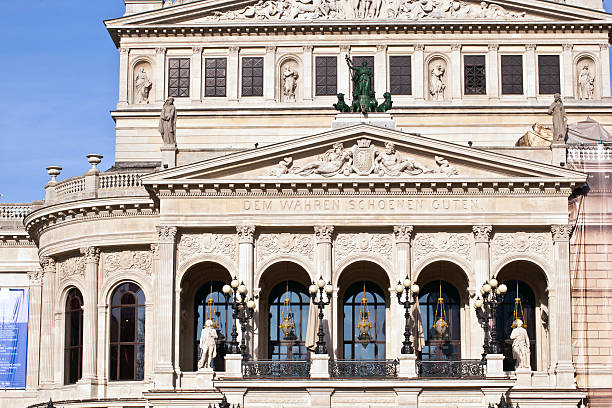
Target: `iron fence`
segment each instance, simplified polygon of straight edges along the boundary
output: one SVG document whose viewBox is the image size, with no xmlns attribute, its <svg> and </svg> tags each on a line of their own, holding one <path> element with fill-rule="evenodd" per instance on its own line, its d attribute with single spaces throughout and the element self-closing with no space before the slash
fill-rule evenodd
<svg viewBox="0 0 612 408">
<path fill-rule="evenodd" d="M 249 361 L 243 361 L 242 365 L 243 377 L 248 378 L 308 378 L 310 374 L 310 370 L 311 362 L 306 360 L 253 360 Z"/>
<path fill-rule="evenodd" d="M 397 360 L 330 360 L 329 365 L 329 373 L 332 378 L 392 378 L 397 377 L 399 361 Z"/>
<path fill-rule="evenodd" d="M 426 378 L 485 378 L 485 368 L 481 361 L 482 360 L 446 360 L 442 361 L 436 360 L 423 360 L 421 361 L 417 361 L 417 368 L 419 377 Z"/>
</svg>

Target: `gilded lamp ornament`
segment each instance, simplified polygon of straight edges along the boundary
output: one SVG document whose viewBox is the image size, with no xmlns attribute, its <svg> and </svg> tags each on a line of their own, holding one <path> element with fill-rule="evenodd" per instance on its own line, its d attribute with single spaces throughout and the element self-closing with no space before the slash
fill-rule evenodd
<svg viewBox="0 0 612 408">
<path fill-rule="evenodd" d="M 526 326 L 523 309 L 522 303 L 521 299 L 519 295 L 518 280 L 516 283 L 516 295 L 514 305 L 514 310 L 512 328 L 518 327 L 517 321 L 518 323 L 519 319 L 522 323 L 522 327 L 526 328 Z"/>
<path fill-rule="evenodd" d="M 444 299 L 442 296 L 441 285 L 440 281 L 439 292 L 439 296 L 437 302 L 434 323 L 433 328 L 440 338 L 444 337 L 447 331 L 449 326 L 447 322 L 446 307 L 445 309 Z"/>
<path fill-rule="evenodd" d="M 281 323 L 279 326 L 284 335 L 285 340 L 296 340 L 295 329 L 294 316 L 291 307 L 290 293 L 289 292 L 288 283 L 287 281 L 286 291 L 286 295 L 282 309 L 281 314 Z"/>
<path fill-rule="evenodd" d="M 358 329 L 359 333 L 358 339 L 365 343 L 369 343 L 372 338 L 369 332 L 371 331 L 372 325 L 369 319 L 369 309 L 367 300 L 366 296 L 365 281 L 363 287 L 363 296 L 361 300 L 360 311 L 360 320 L 356 327 Z"/>
<path fill-rule="evenodd" d="M 213 329 L 218 329 L 219 325 L 217 321 L 217 311 L 215 303 L 213 296 L 213 292 L 212 281 L 211 283 L 210 292 L 209 296 L 207 300 L 206 315 L 204 322 L 211 320 Z"/>
</svg>

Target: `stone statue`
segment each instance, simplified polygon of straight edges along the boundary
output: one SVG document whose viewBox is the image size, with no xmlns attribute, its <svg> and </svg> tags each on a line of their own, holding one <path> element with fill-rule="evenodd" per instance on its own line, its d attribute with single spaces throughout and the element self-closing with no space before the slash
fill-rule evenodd
<svg viewBox="0 0 612 408">
<path fill-rule="evenodd" d="M 386 175 L 396 177 L 404 173 L 415 175 L 426 173 L 433 173 L 433 170 L 410 159 L 402 160 L 402 159 L 393 142 L 386 142 L 384 151 L 378 153 L 375 159 L 375 170 L 381 177 Z"/>
<path fill-rule="evenodd" d="M 176 145 L 176 108 L 173 103 L 175 98 L 169 97 L 164 104 L 162 108 L 160 116 L 159 129 L 158 129 L 162 137 L 164 144 L 169 145 Z"/>
<path fill-rule="evenodd" d="M 300 168 L 295 168 L 294 173 L 299 175 L 306 176 L 312 174 L 318 174 L 327 177 L 331 177 L 341 173 L 350 173 L 352 162 L 352 155 L 350 150 L 344 150 L 342 143 L 335 143 L 332 148 L 318 157 L 316 161 L 311 162 Z"/>
<path fill-rule="evenodd" d="M 548 113 L 550 115 L 552 115 L 553 121 L 553 143 L 558 142 L 565 143 L 565 139 L 567 131 L 567 118 L 564 106 L 561 97 L 558 93 L 554 95 L 554 101 L 549 108 Z"/>
<path fill-rule="evenodd" d="M 205 321 L 205 325 L 202 330 L 200 340 L 200 348 L 201 356 L 198 362 L 198 369 L 205 368 L 212 368 L 211 365 L 213 360 L 216 356 L 216 341 L 218 336 L 216 330 L 213 326 L 213 321 L 209 319 Z"/>
<path fill-rule="evenodd" d="M 588 100 L 593 99 L 594 93 L 594 78 L 587 64 L 585 64 L 581 70 L 579 75 L 578 82 L 578 95 L 580 100 Z"/>
<path fill-rule="evenodd" d="M 372 70 L 368 67 L 367 62 L 364 60 L 361 67 L 355 67 L 348 56 L 346 56 L 346 61 L 350 70 L 354 71 L 352 76 L 353 92 L 353 111 L 357 112 L 361 111 L 362 113 L 375 111 L 377 104 L 372 91 L 371 87 L 373 75 Z M 375 110 L 371 110 L 373 106 Z"/>
<path fill-rule="evenodd" d="M 291 167 L 293 163 L 293 161 L 292 157 L 285 157 L 284 159 L 278 162 L 277 166 L 271 169 L 270 171 L 270 175 L 273 176 L 278 176 L 276 177 L 283 175 L 288 174 Z"/>
<path fill-rule="evenodd" d="M 523 326 L 522 320 L 518 319 L 516 322 L 516 327 L 512 331 L 510 337 L 512 341 L 512 347 L 513 357 L 515 360 L 515 369 L 523 368 L 530 369 L 530 344 L 528 334 L 526 330 Z"/>
<path fill-rule="evenodd" d="M 548 127 L 546 127 L 539 123 L 535 123 L 532 127 L 532 130 L 527 131 L 516 143 L 515 145 L 521 147 L 550 147 L 552 143 L 553 139 L 553 131 Z"/>
<path fill-rule="evenodd" d="M 432 71 L 431 74 L 430 93 L 435 101 L 444 101 L 444 94 L 446 86 L 444 83 L 445 68 L 441 64 L 437 64 Z"/>
<path fill-rule="evenodd" d="M 448 162 L 448 160 L 441 156 L 436 155 L 434 158 L 436 163 L 439 167 L 440 172 L 450 177 L 450 176 L 457 175 L 459 174 L 457 169 Z"/>
<path fill-rule="evenodd" d="M 291 66 L 287 65 L 282 75 L 283 83 L 283 87 L 282 91 L 283 95 L 283 101 L 288 102 L 295 102 L 296 98 L 295 92 L 297 87 L 297 83 L 298 75 L 297 71 L 293 70 Z"/>
<path fill-rule="evenodd" d="M 136 103 L 141 104 L 149 104 L 149 94 L 152 87 L 152 83 L 149 79 L 147 74 L 144 68 L 141 68 L 140 72 L 137 75 L 135 79 Z"/>
</svg>

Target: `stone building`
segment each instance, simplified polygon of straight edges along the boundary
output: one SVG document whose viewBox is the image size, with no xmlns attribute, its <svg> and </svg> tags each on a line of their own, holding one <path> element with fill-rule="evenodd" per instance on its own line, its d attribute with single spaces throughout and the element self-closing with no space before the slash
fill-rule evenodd
<svg viewBox="0 0 612 408">
<path fill-rule="evenodd" d="M 286 0 L 235 1 L 125 0 L 126 14 L 105 24 L 119 51 L 120 78 L 118 104 L 112 115 L 117 125 L 115 166 L 103 172 L 96 168 L 102 157 L 88 154 L 92 169 L 80 176 L 57 180 L 62 168 L 50 165 L 44 200 L 23 204 L 0 204 L 0 288 L 29 288 L 26 389 L 0 390 L 0 407 L 43 406 L 51 397 L 59 407 L 205 407 L 226 398 L 243 407 L 484 407 L 504 396 L 522 407 L 576 407 L 584 400 L 592 407 L 612 406 L 612 312 L 608 293 L 612 288 L 611 151 L 605 128 L 612 125 L 609 48 L 610 16 L 602 11 L 602 1 Z M 352 100 L 352 74 L 346 59 L 358 66 L 365 62 L 373 72 L 372 90 L 381 102 L 385 92 L 392 93 L 393 109 L 386 113 L 337 113 L 332 107 L 339 93 Z M 214 322 L 218 335 L 213 370 L 198 369 L 200 335 L 207 319 Z M 568 140 L 552 140 L 548 110 L 557 92 L 563 97 L 570 125 Z M 516 370 L 510 334 L 518 317 L 524 321 L 529 340 L 529 360 Z M 490 320 L 481 289 L 495 279 L 508 290 Z M 176 134 L 173 119 L 160 124 L 160 112 L 170 96 L 176 108 Z M 418 306 L 405 309 L 402 305 L 413 283 L 419 286 Z M 226 289 L 244 301 L 235 321 Z M 309 297 L 318 289 L 327 304 L 318 309 Z M 602 138 L 589 139 L 596 129 Z"/>
</svg>

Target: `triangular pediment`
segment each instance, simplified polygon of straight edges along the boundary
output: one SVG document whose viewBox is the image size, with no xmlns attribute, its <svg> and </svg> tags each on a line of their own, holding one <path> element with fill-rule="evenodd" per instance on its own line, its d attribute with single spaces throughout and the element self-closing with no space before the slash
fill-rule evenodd
<svg viewBox="0 0 612 408">
<path fill-rule="evenodd" d="M 227 25 L 261 23 L 279 23 L 304 22 L 321 23 L 337 21 L 346 21 L 355 24 L 368 24 L 374 21 L 381 22 L 448 22 L 547 22 L 582 21 L 605 22 L 611 21 L 610 14 L 598 11 L 544 0 L 464 1 L 449 0 L 437 2 L 432 1 L 382 0 L 367 2 L 363 0 L 253 0 L 247 1 L 225 0 L 184 0 L 182 4 L 107 21 L 108 29 L 130 26 L 166 26 L 170 25 L 185 26 L 196 26 L 222 24 Z"/>
<path fill-rule="evenodd" d="M 361 124 L 243 152 L 236 153 L 159 172 L 142 178 L 144 185 L 174 185 L 178 186 L 217 183 L 285 184 L 308 183 L 358 183 L 403 182 L 416 183 L 421 181 L 427 183 L 516 183 L 555 182 L 580 185 L 587 179 L 584 174 L 563 168 L 468 147 L 389 129 Z"/>
</svg>

